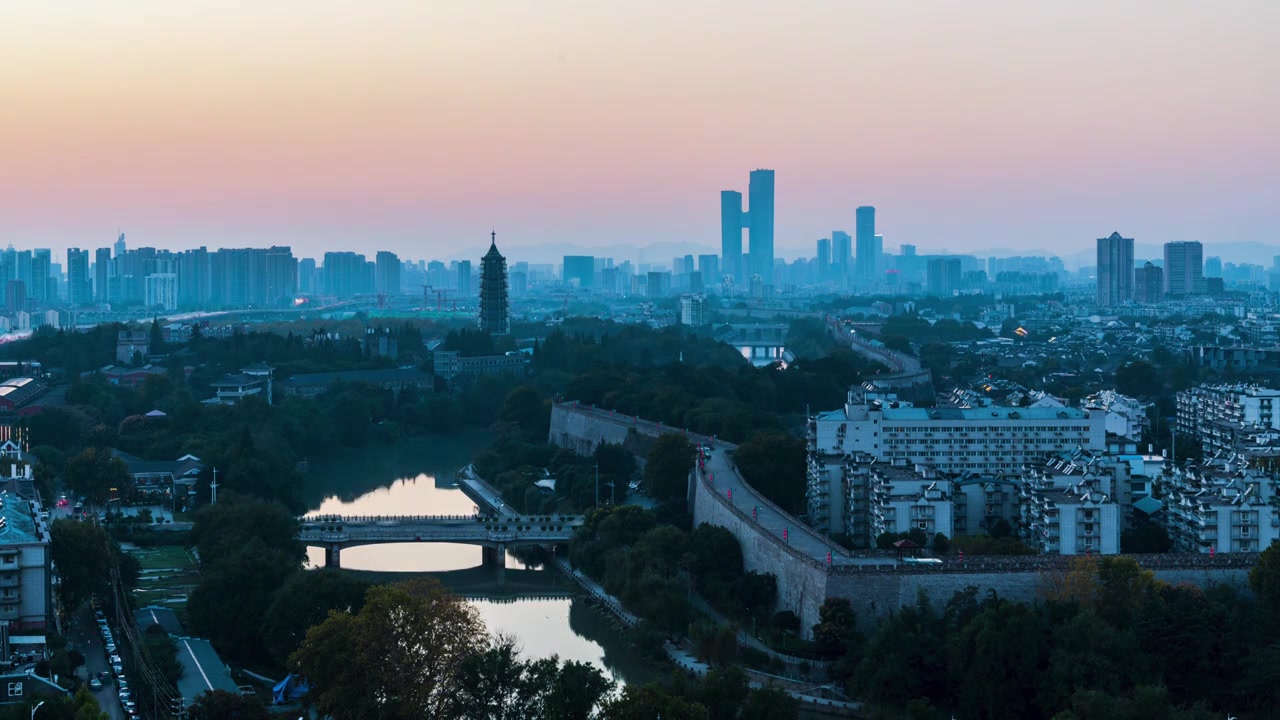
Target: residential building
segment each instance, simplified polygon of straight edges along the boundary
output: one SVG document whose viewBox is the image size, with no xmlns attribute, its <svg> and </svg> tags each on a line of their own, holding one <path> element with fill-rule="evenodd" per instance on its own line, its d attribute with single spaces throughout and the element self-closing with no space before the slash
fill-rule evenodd
<svg viewBox="0 0 1280 720">
<path fill-rule="evenodd" d="M 472 280 L 472 265 L 470 260 L 463 260 L 458 262 L 457 273 L 457 286 L 458 296 L 464 300 L 473 296 L 474 292 Z"/>
<path fill-rule="evenodd" d="M 99 303 L 109 303 L 111 299 L 109 291 L 110 287 L 110 280 L 113 275 L 113 265 L 110 248 L 99 248 L 95 250 L 94 275 L 94 298 Z"/>
<path fill-rule="evenodd" d="M 1231 458 L 1173 467 L 1158 479 L 1164 500 L 1164 524 L 1177 552 L 1257 552 L 1267 548 L 1280 537 L 1280 523 L 1276 520 L 1275 491 L 1277 479 L 1273 473 L 1250 467 L 1239 459 Z"/>
<path fill-rule="evenodd" d="M 721 282 L 721 273 L 719 256 L 707 254 L 697 256 L 697 270 L 705 284 L 714 284 Z"/>
<path fill-rule="evenodd" d="M 1044 554 L 1074 555 L 1083 554 L 1113 555 L 1120 552 L 1121 519 L 1119 504 L 1112 498 L 1107 477 L 1078 470 L 1073 465 L 1055 473 L 1050 466 L 1029 471 L 1019 486 L 1020 521 L 1018 525 L 1023 541 Z"/>
<path fill-rule="evenodd" d="M 1177 431 L 1183 437 L 1196 440 L 1206 455 L 1219 451 L 1254 454 L 1265 447 L 1280 444 L 1280 390 L 1250 384 L 1206 384 L 1176 393 Z"/>
<path fill-rule="evenodd" d="M 1085 398 L 1081 406 L 1087 410 L 1102 410 L 1105 414 L 1105 429 L 1108 434 L 1122 437 L 1137 442 L 1142 441 L 1150 426 L 1148 412 L 1153 405 L 1110 390 L 1104 390 Z"/>
<path fill-rule="evenodd" d="M 700 294 L 682 295 L 680 302 L 680 312 L 681 324 L 692 327 L 700 327 L 708 323 L 706 298 Z"/>
<path fill-rule="evenodd" d="M 325 294 L 343 298 L 372 293 L 373 287 L 365 283 L 366 256 L 352 252 L 326 252 L 323 258 L 322 273 Z"/>
<path fill-rule="evenodd" d="M 1097 305 L 1105 307 L 1121 305 L 1134 300 L 1134 238 L 1124 238 L 1117 232 L 1113 232 L 1109 237 L 1097 239 Z"/>
<path fill-rule="evenodd" d="M 509 299 L 509 290 L 506 258 L 496 249 L 496 232 L 491 232 L 491 247 L 481 261 L 480 293 L 479 304 L 479 321 L 481 329 L 493 335 L 507 335 L 510 330 Z"/>
<path fill-rule="evenodd" d="M 962 262 L 960 258 L 952 257 L 934 257 L 927 260 L 926 281 L 926 291 L 931 295 L 951 295 L 962 288 Z"/>
<path fill-rule="evenodd" d="M 147 276 L 145 282 L 145 298 L 144 303 L 146 307 L 158 309 L 169 312 L 176 310 L 178 306 L 178 276 L 173 273 L 156 273 Z"/>
<path fill-rule="evenodd" d="M 22 280 L 9 280 L 6 287 L 6 299 L 5 306 L 7 311 L 14 312 L 25 311 L 27 308 L 26 285 Z"/>
<path fill-rule="evenodd" d="M 376 277 L 376 291 L 380 294 L 388 296 L 395 296 L 401 294 L 401 262 L 396 254 L 386 251 L 380 251 L 375 255 Z"/>
<path fill-rule="evenodd" d="M 52 291 L 56 284 L 50 274 L 52 259 L 50 249 L 36 249 L 33 254 L 31 264 L 31 279 L 27 287 L 29 296 L 37 307 L 57 301 L 56 292 Z"/>
<path fill-rule="evenodd" d="M 164 367 L 147 364 L 140 367 L 135 367 L 108 365 L 96 371 L 90 371 L 82 374 L 87 376 L 96 373 L 106 378 L 110 384 L 136 389 L 149 377 L 156 376 L 168 376 L 168 371 Z"/>
<path fill-rule="evenodd" d="M 47 626 L 52 610 L 49 545 L 50 541 L 48 521 L 42 518 L 39 497 L 29 499 L 11 491 L 0 492 L 0 620 L 8 623 L 9 631 L 43 631 Z"/>
<path fill-rule="evenodd" d="M 855 274 L 859 282 L 866 284 L 876 279 L 880 262 L 881 249 L 877 248 L 875 210 L 873 206 L 863 206 L 857 208 L 855 212 L 855 239 L 856 245 Z"/>
<path fill-rule="evenodd" d="M 68 288 L 67 299 L 70 306 L 77 307 L 91 303 L 93 299 L 92 279 L 89 270 L 89 251 L 77 248 L 71 248 L 67 250 L 68 262 L 67 272 L 68 276 Z"/>
<path fill-rule="evenodd" d="M 831 261 L 833 278 L 841 284 L 849 277 L 853 255 L 853 242 L 850 234 L 840 230 L 833 230 L 831 235 L 832 247 L 832 254 Z"/>
<path fill-rule="evenodd" d="M 1134 289 L 1133 300 L 1138 303 L 1147 304 L 1158 304 L 1164 300 L 1164 269 L 1148 261 L 1142 267 L 1135 270 L 1134 277 Z"/>
<path fill-rule="evenodd" d="M 1206 285 L 1203 275 L 1203 249 L 1201 243 L 1197 241 L 1165 243 L 1164 248 L 1164 284 L 1165 294 L 1169 296 L 1205 295 Z"/>
</svg>

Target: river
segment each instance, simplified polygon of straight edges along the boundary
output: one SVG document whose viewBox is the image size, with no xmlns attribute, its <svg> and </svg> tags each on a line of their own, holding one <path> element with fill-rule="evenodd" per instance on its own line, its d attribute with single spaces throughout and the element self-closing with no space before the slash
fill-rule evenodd
<svg viewBox="0 0 1280 720">
<path fill-rule="evenodd" d="M 574 595 L 576 587 L 553 568 L 526 564 L 508 552 L 504 587 L 498 587 L 495 569 L 483 567 L 479 546 L 438 543 L 409 543 L 355 547 L 342 551 L 342 567 L 388 581 L 428 573 L 474 604 L 491 632 L 513 635 L 530 658 L 558 655 L 561 659 L 592 663 L 620 683 L 645 682 L 655 678 L 655 670 L 629 649 L 627 642 L 604 615 L 590 608 L 584 600 Z M 488 433 L 475 432 L 445 437 L 411 438 L 391 448 L 374 445 L 361 449 L 342 451 L 335 457 L 314 464 L 306 474 L 305 484 L 310 512 L 333 514 L 386 515 L 415 514 L 470 514 L 475 504 L 454 486 L 453 475 L 489 444 Z M 311 566 L 324 566 L 324 550 L 310 547 L 308 555 Z"/>
</svg>

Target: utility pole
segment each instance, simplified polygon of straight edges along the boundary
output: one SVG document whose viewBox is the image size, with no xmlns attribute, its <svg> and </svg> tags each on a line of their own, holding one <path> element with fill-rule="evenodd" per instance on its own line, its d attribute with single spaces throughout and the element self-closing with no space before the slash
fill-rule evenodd
<svg viewBox="0 0 1280 720">
<path fill-rule="evenodd" d="M 598 461 L 595 465 L 595 507 L 598 508 L 599 504 L 599 476 Z"/>
<path fill-rule="evenodd" d="M 217 487 L 218 487 L 217 480 L 217 469 L 215 466 L 212 472 L 213 476 L 210 488 L 211 488 L 211 505 L 216 505 Z"/>
</svg>

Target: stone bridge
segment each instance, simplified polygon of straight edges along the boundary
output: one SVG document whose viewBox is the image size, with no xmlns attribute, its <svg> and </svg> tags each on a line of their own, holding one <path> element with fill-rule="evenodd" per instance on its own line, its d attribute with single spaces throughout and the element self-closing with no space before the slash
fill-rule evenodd
<svg viewBox="0 0 1280 720">
<path fill-rule="evenodd" d="M 583 524 L 583 516 L 542 515 L 538 516 L 490 515 L 388 516 L 352 516 L 320 515 L 300 518 L 299 540 L 305 545 L 324 548 L 327 567 L 340 567 L 340 553 L 343 548 L 377 544 L 431 542 L 470 544 L 485 548 L 485 563 L 503 567 L 507 547 L 556 544 L 568 542 L 577 528 Z"/>
</svg>

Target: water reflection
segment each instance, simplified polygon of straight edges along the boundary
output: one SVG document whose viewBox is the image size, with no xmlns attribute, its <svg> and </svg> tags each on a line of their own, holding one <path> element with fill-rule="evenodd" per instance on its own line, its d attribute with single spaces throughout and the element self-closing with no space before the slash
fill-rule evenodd
<svg viewBox="0 0 1280 720">
<path fill-rule="evenodd" d="M 619 682 L 643 682 L 654 678 L 654 670 L 634 655 L 607 615 L 590 607 L 585 599 L 571 596 L 576 589 L 554 569 L 531 560 L 527 563 L 509 551 L 501 587 L 494 567 L 483 567 L 480 546 L 444 543 L 407 543 L 355 547 L 342 550 L 342 566 L 377 581 L 389 582 L 426 572 L 474 603 L 491 632 L 504 632 L 516 638 L 527 656 L 539 658 L 557 655 L 562 659 L 591 663 Z M 476 506 L 452 482 L 453 472 L 470 461 L 475 449 L 462 452 L 455 446 L 447 454 L 458 462 L 447 468 L 439 468 L 439 461 L 420 457 L 437 449 L 432 441 L 401 448 L 371 464 L 366 456 L 358 463 L 342 458 L 334 467 L 316 468 L 306 476 L 309 492 L 327 491 L 313 500 L 311 514 L 380 515 L 427 514 L 471 514 Z M 307 548 L 311 566 L 324 566 L 323 548 Z M 399 468 L 414 468 L 395 478 L 386 474 L 400 472 Z"/>
</svg>

